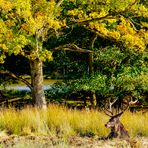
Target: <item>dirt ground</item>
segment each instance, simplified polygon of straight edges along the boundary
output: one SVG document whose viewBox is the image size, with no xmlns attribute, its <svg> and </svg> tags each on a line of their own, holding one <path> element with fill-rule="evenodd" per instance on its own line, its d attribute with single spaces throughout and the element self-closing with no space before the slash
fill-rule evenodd
<svg viewBox="0 0 148 148">
<path fill-rule="evenodd" d="M 148 148 L 148 138 L 140 137 L 142 138 L 136 138 L 131 140 L 131 144 L 129 144 L 129 142 L 122 140 L 117 139 L 110 141 L 102 141 L 98 140 L 98 137 L 88 138 L 90 137 L 72 137 L 67 139 L 63 139 L 55 137 L 39 136 L 3 136 L 5 137 L 0 137 L 0 148 L 132 148 Z"/>
</svg>

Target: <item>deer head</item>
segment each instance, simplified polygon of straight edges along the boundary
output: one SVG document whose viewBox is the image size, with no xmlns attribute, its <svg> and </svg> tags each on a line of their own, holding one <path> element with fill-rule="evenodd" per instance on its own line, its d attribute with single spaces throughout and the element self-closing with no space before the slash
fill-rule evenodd
<svg viewBox="0 0 148 148">
<path fill-rule="evenodd" d="M 121 113 L 111 117 L 109 121 L 105 124 L 105 127 L 110 128 L 114 128 L 120 121 L 119 120 L 120 116 L 124 113 L 122 111 Z"/>
</svg>

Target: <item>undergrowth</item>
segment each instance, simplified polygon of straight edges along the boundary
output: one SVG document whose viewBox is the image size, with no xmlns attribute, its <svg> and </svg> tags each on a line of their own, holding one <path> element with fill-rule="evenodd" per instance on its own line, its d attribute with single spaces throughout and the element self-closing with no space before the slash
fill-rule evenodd
<svg viewBox="0 0 148 148">
<path fill-rule="evenodd" d="M 50 105 L 47 110 L 42 110 L 35 108 L 26 108 L 20 111 L 16 111 L 15 109 L 9 109 L 1 110 L 0 115 L 0 130 L 2 131 L 6 131 L 8 135 L 9 134 L 22 135 L 32 135 L 30 134 L 38 135 L 42 135 L 56 137 L 67 138 L 69 137 L 78 135 L 79 136 L 105 136 L 109 133 L 109 129 L 105 128 L 104 124 L 108 121 L 109 117 L 106 116 L 103 112 L 99 112 L 96 110 L 71 110 L 64 107 L 54 105 Z M 135 113 L 125 112 L 121 118 L 121 120 L 127 130 L 128 130 L 131 137 L 142 136 L 148 136 L 148 125 L 147 127 L 148 119 L 148 113 L 143 114 L 139 112 L 140 113 Z"/>
</svg>

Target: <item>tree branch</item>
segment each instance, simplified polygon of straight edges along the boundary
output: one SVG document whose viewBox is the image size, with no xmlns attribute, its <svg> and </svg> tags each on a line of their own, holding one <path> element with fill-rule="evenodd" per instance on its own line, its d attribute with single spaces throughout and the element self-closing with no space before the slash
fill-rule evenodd
<svg viewBox="0 0 148 148">
<path fill-rule="evenodd" d="M 9 71 L 6 71 L 2 70 L 1 69 L 0 74 L 3 74 L 8 75 L 24 83 L 25 84 L 32 90 L 32 87 L 30 83 L 26 80 L 21 77 L 16 75 L 13 73 Z"/>
<path fill-rule="evenodd" d="M 76 52 L 86 53 L 90 53 L 93 51 L 89 50 L 83 49 L 72 43 L 73 44 L 68 44 L 62 45 L 56 48 L 52 49 L 53 51 L 56 50 L 61 50 L 62 49 Z"/>
<path fill-rule="evenodd" d="M 57 7 L 58 7 L 62 4 L 64 0 L 59 0 L 59 1 L 56 6 Z"/>
<path fill-rule="evenodd" d="M 74 21 L 69 24 L 70 25 L 79 24 L 80 25 L 84 25 L 91 22 L 99 21 L 105 19 L 109 19 L 114 18 L 110 15 L 112 14 L 108 14 L 99 18 L 95 18 L 87 20 L 85 20 L 80 22 L 76 22 Z"/>
<path fill-rule="evenodd" d="M 94 44 L 98 36 L 99 35 L 95 34 L 94 35 L 92 39 L 91 45 L 91 49 L 95 48 L 94 47 Z"/>
<path fill-rule="evenodd" d="M 124 14 L 130 9 L 132 9 L 130 8 L 138 2 L 139 1 L 135 0 L 134 2 L 128 5 L 125 9 L 125 10 L 117 12 L 116 11 L 112 12 L 109 13 L 104 16 L 103 16 L 99 18 L 94 18 L 87 20 L 86 20 L 79 22 L 73 22 L 68 25 L 78 24 L 83 25 L 84 25 L 91 22 L 99 21 L 105 19 L 113 19 L 114 17 L 112 16 L 117 16 L 123 14 Z"/>
</svg>

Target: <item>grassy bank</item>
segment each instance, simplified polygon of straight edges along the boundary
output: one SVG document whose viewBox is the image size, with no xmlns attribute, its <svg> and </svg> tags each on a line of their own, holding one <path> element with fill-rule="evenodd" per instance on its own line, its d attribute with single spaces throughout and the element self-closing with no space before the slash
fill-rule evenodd
<svg viewBox="0 0 148 148">
<path fill-rule="evenodd" d="M 110 130 L 105 128 L 104 125 L 108 120 L 109 119 L 104 113 L 93 110 L 89 111 L 84 110 L 80 111 L 76 110 L 69 110 L 63 107 L 52 105 L 50 105 L 47 110 L 39 110 L 35 108 L 27 108 L 20 111 L 15 111 L 17 110 L 11 109 L 1 110 L 0 115 L 0 131 L 4 131 L 8 134 L 25 135 L 33 135 L 59 137 L 66 139 L 72 136 L 91 136 L 95 135 L 100 136 L 104 136 L 108 134 Z M 121 118 L 122 123 L 123 123 L 128 130 L 131 137 L 142 136 L 148 136 L 148 125 L 147 127 L 148 119 L 148 113 L 143 114 L 139 113 L 133 114 L 129 112 L 126 112 Z"/>
</svg>

